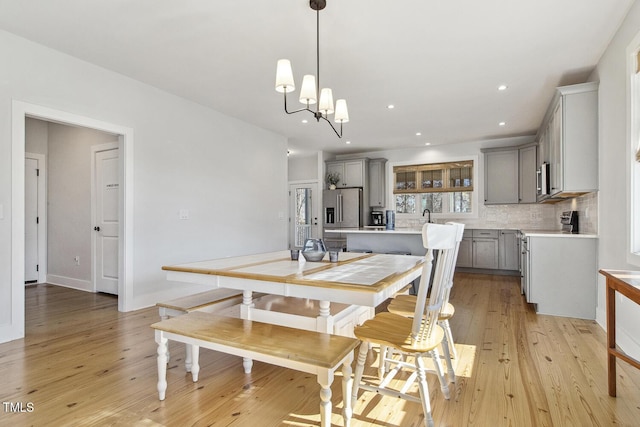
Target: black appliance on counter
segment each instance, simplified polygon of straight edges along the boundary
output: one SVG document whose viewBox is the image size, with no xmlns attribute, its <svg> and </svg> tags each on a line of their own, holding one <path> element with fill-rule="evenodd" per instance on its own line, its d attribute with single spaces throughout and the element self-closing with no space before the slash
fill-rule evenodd
<svg viewBox="0 0 640 427">
<path fill-rule="evenodd" d="M 370 219 L 370 225 L 375 226 L 383 226 L 384 224 L 384 213 L 381 211 L 372 211 L 370 214 L 371 218 Z"/>
<path fill-rule="evenodd" d="M 578 211 L 564 211 L 560 216 L 562 227 L 562 232 L 575 233 L 575 234 L 579 233 L 578 218 Z"/>
</svg>

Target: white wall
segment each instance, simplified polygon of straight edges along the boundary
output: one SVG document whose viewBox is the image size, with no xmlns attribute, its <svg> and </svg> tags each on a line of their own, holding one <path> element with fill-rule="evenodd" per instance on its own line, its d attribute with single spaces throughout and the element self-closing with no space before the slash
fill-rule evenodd
<svg viewBox="0 0 640 427">
<path fill-rule="evenodd" d="M 41 154 L 47 156 L 48 152 L 48 122 L 31 118 L 27 118 L 25 121 L 25 152 Z"/>
<path fill-rule="evenodd" d="M 203 259 L 286 248 L 287 242 L 286 221 L 277 214 L 287 212 L 287 171 L 286 138 L 253 126 L 120 75 L 60 53 L 5 32 L 0 32 L 0 52 L 12 61 L 5 61 L 0 69 L 0 204 L 3 214 L 0 218 L 0 342 L 15 336 L 20 327 L 13 317 L 18 310 L 12 306 L 11 266 L 13 241 L 11 228 L 12 172 L 11 156 L 12 126 L 12 101 L 17 100 L 133 129 L 134 138 L 133 153 L 133 293 L 132 307 L 142 307 L 197 288 L 167 282 L 160 268 L 164 265 Z M 178 220 L 179 209 L 189 209 L 190 220 Z"/>
<path fill-rule="evenodd" d="M 319 153 L 308 156 L 296 156 L 288 158 L 288 181 L 314 181 L 318 180 L 323 183 L 322 179 L 319 180 L 318 172 L 319 158 Z"/>
<path fill-rule="evenodd" d="M 640 29 L 640 3 L 636 2 L 629 11 L 628 15 L 599 62 L 593 80 L 599 80 L 599 142 L 600 146 L 599 237 L 599 268 L 640 270 L 639 266 L 627 264 L 627 239 L 629 232 L 627 221 L 629 190 L 629 183 L 626 173 L 628 143 L 627 138 L 627 64 L 626 49 Z M 637 326 L 640 322 L 640 308 L 623 297 L 616 301 L 617 317 L 618 343 L 622 348 L 636 357 L 640 359 L 640 330 Z M 597 320 L 603 327 L 606 323 L 605 312 L 605 280 L 599 277 Z"/>
<path fill-rule="evenodd" d="M 95 130 L 51 123 L 48 126 L 48 154 L 47 171 L 48 195 L 47 204 L 48 256 L 47 275 L 49 283 L 60 284 L 87 290 L 92 290 L 91 275 L 91 239 L 92 235 L 91 200 L 91 146 L 109 143 L 118 143 L 118 136 Z M 79 266 L 73 259 L 79 257 Z"/>
</svg>

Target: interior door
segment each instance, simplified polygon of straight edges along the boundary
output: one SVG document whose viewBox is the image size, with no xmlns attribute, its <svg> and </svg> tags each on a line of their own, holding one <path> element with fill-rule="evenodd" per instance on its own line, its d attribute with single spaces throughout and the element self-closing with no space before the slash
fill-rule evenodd
<svg viewBox="0 0 640 427">
<path fill-rule="evenodd" d="M 95 178 L 95 204 L 94 208 L 95 216 L 94 232 L 95 236 L 95 246 L 94 250 L 95 262 L 94 274 L 96 291 L 118 295 L 118 254 L 119 208 L 118 204 L 119 198 L 119 173 L 118 148 L 104 151 L 96 151 L 95 156 L 94 168 Z"/>
<path fill-rule="evenodd" d="M 31 158 L 25 158 L 25 280 L 25 284 L 38 282 L 38 271 L 39 267 L 38 256 L 39 251 L 38 238 L 38 160 Z"/>
<path fill-rule="evenodd" d="M 317 238 L 321 237 L 318 228 L 318 204 L 315 200 L 315 195 L 318 194 L 317 190 L 318 186 L 317 183 L 304 183 L 300 184 L 290 184 L 290 223 L 289 244 L 290 248 L 301 248 L 304 244 L 305 240 L 312 237 Z"/>
</svg>

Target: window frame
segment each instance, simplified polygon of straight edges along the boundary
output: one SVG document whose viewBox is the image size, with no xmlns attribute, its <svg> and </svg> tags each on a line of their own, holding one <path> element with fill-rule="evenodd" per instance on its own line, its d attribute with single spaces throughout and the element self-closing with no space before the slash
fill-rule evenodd
<svg viewBox="0 0 640 427">
<path fill-rule="evenodd" d="M 475 219 L 479 217 L 480 206 L 478 202 L 479 176 L 479 155 L 469 155 L 462 157 L 458 157 L 431 159 L 423 159 L 416 157 L 416 159 L 409 161 L 387 162 L 387 200 L 391 201 L 389 206 L 396 214 L 396 219 L 416 219 L 422 217 L 422 212 L 410 213 L 397 213 L 396 208 L 395 178 L 394 167 L 407 167 L 419 165 L 452 163 L 469 161 L 473 161 L 473 190 L 468 192 L 471 193 L 471 206 L 472 212 L 464 213 L 444 211 L 450 208 L 452 193 L 458 192 L 453 188 L 449 191 L 440 192 L 443 196 L 443 213 L 431 213 L 431 220 L 444 219 Z M 416 201 L 417 211 L 421 206 L 421 195 L 431 193 L 427 191 L 423 192 L 405 192 L 404 195 L 414 195 L 417 197 Z"/>
</svg>

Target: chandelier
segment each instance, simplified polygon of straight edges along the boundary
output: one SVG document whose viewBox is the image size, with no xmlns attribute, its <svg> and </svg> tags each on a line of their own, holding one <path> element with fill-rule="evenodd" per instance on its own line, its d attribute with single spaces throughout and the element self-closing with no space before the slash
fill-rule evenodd
<svg viewBox="0 0 640 427">
<path fill-rule="evenodd" d="M 295 91 L 295 87 L 291 65 L 289 59 L 280 59 L 277 63 L 275 90 L 284 94 L 284 109 L 287 114 L 294 114 L 303 111 L 307 111 L 313 114 L 318 123 L 322 119 L 328 123 L 339 138 L 342 138 L 342 124 L 349 121 L 346 99 L 338 99 L 334 106 L 332 90 L 329 88 L 322 88 L 320 91 L 320 73 L 319 36 L 319 11 L 325 8 L 326 4 L 326 0 L 310 0 L 310 8 L 316 11 L 316 76 L 312 75 L 304 75 L 300 92 L 299 101 L 307 107 L 292 111 L 287 110 L 287 93 Z M 338 132 L 327 116 L 334 114 L 334 122 L 340 124 L 340 131 Z M 315 111 L 310 108 L 311 104 L 316 104 Z M 319 103 L 317 97 L 318 91 L 320 94 Z"/>
</svg>

